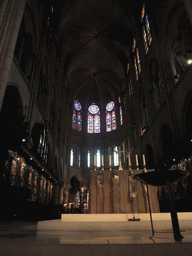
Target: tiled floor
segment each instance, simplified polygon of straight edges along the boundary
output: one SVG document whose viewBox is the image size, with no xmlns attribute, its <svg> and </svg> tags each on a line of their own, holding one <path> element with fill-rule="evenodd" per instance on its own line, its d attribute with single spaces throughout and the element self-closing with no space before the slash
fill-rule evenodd
<svg viewBox="0 0 192 256">
<path fill-rule="evenodd" d="M 152 236 L 150 221 L 130 222 L 116 222 L 80 223 L 74 222 L 70 223 L 62 222 L 59 220 L 54 220 L 52 221 L 42 221 L 37 223 L 33 222 L 18 221 L 8 222 L 0 222 L 0 256 L 19 255 L 35 255 L 77 255 L 89 255 L 93 256 L 98 255 L 100 256 L 105 255 L 139 255 L 175 255 L 192 255 L 192 220 L 181 220 L 180 225 L 181 233 L 184 237 L 182 242 L 175 242 L 172 231 L 172 227 L 170 221 L 154 221 L 154 227 L 155 233 L 153 237 Z"/>
</svg>

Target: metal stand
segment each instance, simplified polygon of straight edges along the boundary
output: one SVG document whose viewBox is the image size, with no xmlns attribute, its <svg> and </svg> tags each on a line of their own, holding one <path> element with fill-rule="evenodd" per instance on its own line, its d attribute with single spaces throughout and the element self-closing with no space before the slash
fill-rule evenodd
<svg viewBox="0 0 192 256">
<path fill-rule="evenodd" d="M 152 232 L 152 236 L 150 237 L 154 236 L 154 230 L 152 216 L 151 207 L 150 203 L 149 192 L 148 185 L 146 185 L 147 189 L 147 193 L 149 208 L 150 216 L 151 226 Z"/>
<path fill-rule="evenodd" d="M 174 236 L 175 241 L 181 241 L 183 237 L 180 232 L 179 224 L 178 219 L 173 193 L 172 189 L 171 184 L 172 183 L 178 180 L 179 178 L 184 177 L 188 174 L 188 172 L 183 170 L 172 170 L 166 169 L 168 170 L 158 171 L 153 171 L 145 173 L 141 173 L 134 176 L 134 178 L 146 184 L 149 184 L 155 186 L 163 186 L 167 185 L 170 203 L 170 208 L 171 218 Z M 150 209 L 151 224 L 153 235 L 154 233 L 153 224 L 152 220 L 151 211 L 151 206 Z M 147 192 L 148 196 L 148 201 L 149 199 L 149 192 Z M 150 200 L 149 202 L 149 206 L 150 206 Z"/>
<path fill-rule="evenodd" d="M 167 181 L 167 185 L 169 197 L 170 203 L 170 209 L 172 224 L 174 236 L 174 238 L 176 241 L 180 241 L 184 238 L 183 237 L 180 232 L 180 229 L 178 219 L 177 213 L 175 205 L 175 202 L 172 189 L 171 185 L 169 181 Z"/>
<path fill-rule="evenodd" d="M 133 218 L 132 219 L 128 219 L 128 221 L 140 221 L 140 219 L 139 218 L 135 218 L 134 212 L 133 214 Z"/>
<path fill-rule="evenodd" d="M 132 208 L 133 216 L 133 218 L 132 219 L 128 219 L 128 221 L 140 221 L 140 218 L 135 218 L 134 207 L 132 205 L 133 210 Z M 137 201 L 137 207 L 138 205 L 138 199 Z"/>
</svg>

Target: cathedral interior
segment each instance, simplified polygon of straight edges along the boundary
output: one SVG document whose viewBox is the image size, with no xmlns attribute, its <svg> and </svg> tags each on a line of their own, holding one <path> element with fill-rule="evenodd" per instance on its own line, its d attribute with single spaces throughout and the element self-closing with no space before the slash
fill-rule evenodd
<svg viewBox="0 0 192 256">
<path fill-rule="evenodd" d="M 99 172 L 111 168 L 113 172 L 118 171 L 120 165 L 123 170 L 128 170 L 130 163 L 134 170 L 138 162 L 139 169 L 143 169 L 143 155 L 146 162 L 146 169 L 159 171 L 166 175 L 165 170 L 186 169 L 189 175 L 172 184 L 177 210 L 181 212 L 192 212 L 192 124 L 191 119 L 192 99 L 192 4 L 190 0 L 151 1 L 147 0 L 128 1 L 124 0 L 53 0 L 31 0 L 9 1 L 2 0 L 0 4 L 0 134 L 0 177 L 1 219 L 34 219 L 39 220 L 60 218 L 61 213 L 90 213 L 90 174 L 92 170 Z M 167 191 L 165 187 L 157 187 L 157 193 L 160 212 L 169 212 Z"/>
</svg>

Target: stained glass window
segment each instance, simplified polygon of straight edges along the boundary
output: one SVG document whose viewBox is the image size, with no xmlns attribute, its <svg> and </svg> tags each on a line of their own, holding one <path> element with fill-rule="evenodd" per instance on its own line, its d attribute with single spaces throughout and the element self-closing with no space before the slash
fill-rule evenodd
<svg viewBox="0 0 192 256">
<path fill-rule="evenodd" d="M 75 109 L 79 111 L 80 109 L 81 111 L 81 105 L 78 101 L 74 101 L 74 105 L 73 103 Z"/>
<path fill-rule="evenodd" d="M 115 110 L 113 110 L 112 113 L 112 130 L 115 130 L 116 128 L 116 117 Z"/>
<path fill-rule="evenodd" d="M 139 51 L 137 47 L 136 49 L 137 63 L 139 74 L 141 73 L 141 67 L 140 62 Z"/>
<path fill-rule="evenodd" d="M 107 112 L 108 111 L 110 111 L 114 108 L 114 104 L 115 105 L 113 101 L 112 101 L 108 103 L 106 107 Z"/>
<path fill-rule="evenodd" d="M 122 110 L 122 106 L 120 106 L 120 124 L 123 125 L 123 119 Z"/>
<path fill-rule="evenodd" d="M 133 42 L 133 53 L 135 51 L 136 45 L 136 39 L 134 37 Z"/>
<path fill-rule="evenodd" d="M 88 109 L 91 114 L 97 114 L 99 111 L 99 107 L 97 105 L 93 104 L 91 106 L 90 105 Z"/>
<path fill-rule="evenodd" d="M 136 56 L 134 56 L 134 63 L 136 75 L 136 80 L 138 80 L 138 74 L 137 63 Z"/>
<path fill-rule="evenodd" d="M 109 132 L 112 130 L 111 119 L 111 114 L 108 112 L 106 115 L 106 131 Z"/>
<path fill-rule="evenodd" d="M 97 113 L 94 118 L 94 132 L 96 133 L 100 133 L 100 117 Z"/>
<path fill-rule="evenodd" d="M 129 62 L 127 65 L 127 75 L 129 72 Z"/>
<path fill-rule="evenodd" d="M 141 14 L 141 21 L 142 23 L 145 15 L 145 4 L 144 2 Z"/>
<path fill-rule="evenodd" d="M 106 131 L 109 132 L 116 129 L 116 116 L 114 108 L 115 107 L 115 103 L 112 101 L 110 102 L 106 105 Z"/>
<path fill-rule="evenodd" d="M 89 106 L 88 111 L 88 133 L 100 133 L 100 118 L 99 107 L 97 105 L 93 104 Z"/>
<path fill-rule="evenodd" d="M 152 40 L 152 36 L 151 35 L 149 22 L 148 17 L 148 15 L 146 15 L 145 20 L 145 24 L 147 32 L 147 34 L 149 45 L 151 44 Z"/>
<path fill-rule="evenodd" d="M 136 41 L 134 37 L 133 42 L 133 46 L 134 58 L 134 62 L 136 77 L 136 81 L 138 80 L 139 76 L 139 75 L 141 72 L 141 67 L 140 62 L 139 51 L 137 47 L 136 46 Z"/>
<path fill-rule="evenodd" d="M 131 77 L 130 75 L 128 83 L 129 95 L 130 99 L 131 99 L 133 94 L 132 81 Z"/>
<path fill-rule="evenodd" d="M 72 129 L 79 131 L 82 131 L 82 117 L 81 110 L 82 108 L 80 103 L 76 100 L 75 102 L 74 100 L 73 107 L 72 122 Z"/>
<path fill-rule="evenodd" d="M 76 129 L 76 112 L 74 108 L 72 118 L 72 128 L 75 129 Z"/>
<path fill-rule="evenodd" d="M 146 33 L 144 25 L 143 27 L 143 33 L 144 41 L 145 51 L 147 55 L 148 49 L 148 45 Z"/>
<path fill-rule="evenodd" d="M 143 23 L 143 33 L 144 43 L 146 55 L 148 53 L 149 47 L 152 41 L 152 37 L 151 35 L 149 21 L 148 16 L 145 11 L 145 4 L 144 2 L 141 14 L 141 23 Z"/>
<path fill-rule="evenodd" d="M 88 133 L 93 133 L 93 117 L 90 113 L 88 116 Z"/>
<path fill-rule="evenodd" d="M 80 112 L 78 112 L 77 117 L 77 131 L 81 131 L 82 129 L 82 117 Z"/>
</svg>

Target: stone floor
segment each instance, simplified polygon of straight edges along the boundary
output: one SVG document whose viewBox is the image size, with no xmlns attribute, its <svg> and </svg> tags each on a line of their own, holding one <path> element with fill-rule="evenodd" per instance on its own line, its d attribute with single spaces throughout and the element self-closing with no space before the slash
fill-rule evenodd
<svg viewBox="0 0 192 256">
<path fill-rule="evenodd" d="M 172 226 L 170 221 L 159 221 L 155 220 L 153 223 L 155 232 L 153 237 L 152 234 L 150 221 L 142 221 L 110 222 L 69 222 L 63 222 L 60 220 L 33 222 L 20 221 L 0 222 L 0 256 L 3 255 L 9 256 L 18 255 L 26 256 L 33 255 L 33 256 L 40 255 L 46 256 L 51 255 L 89 255 L 93 256 L 116 255 L 130 255 L 128 256 L 153 255 L 162 256 L 167 255 L 171 256 L 184 255 L 192 255 L 192 220 L 186 219 L 188 220 L 179 220 L 181 233 L 184 237 L 182 242 L 175 242 L 172 231 Z"/>
</svg>

